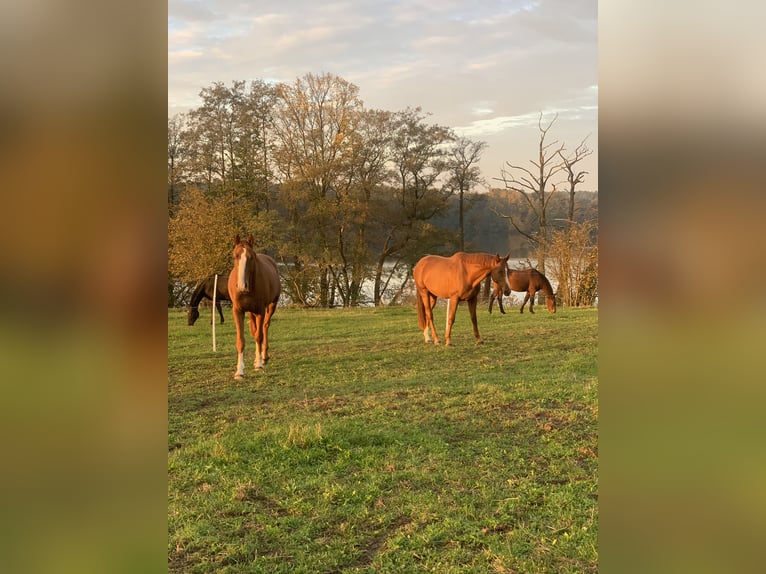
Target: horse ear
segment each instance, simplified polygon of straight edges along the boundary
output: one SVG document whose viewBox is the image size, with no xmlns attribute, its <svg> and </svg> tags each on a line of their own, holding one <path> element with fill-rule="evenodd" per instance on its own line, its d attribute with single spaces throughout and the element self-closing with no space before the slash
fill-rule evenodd
<svg viewBox="0 0 766 574">
<path fill-rule="evenodd" d="M 252 247 L 254 243 L 254 237 L 251 233 L 248 237 L 248 244 Z"/>
<path fill-rule="evenodd" d="M 239 244 L 241 239 L 239 234 L 236 234 L 234 241 L 235 245 L 237 245 Z"/>
</svg>

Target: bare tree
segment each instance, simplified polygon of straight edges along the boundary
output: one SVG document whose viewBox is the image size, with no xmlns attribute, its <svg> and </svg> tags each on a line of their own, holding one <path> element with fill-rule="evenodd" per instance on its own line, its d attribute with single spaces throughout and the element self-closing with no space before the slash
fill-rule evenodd
<svg viewBox="0 0 766 574">
<path fill-rule="evenodd" d="M 537 160 L 529 160 L 533 167 L 532 169 L 506 161 L 506 167 L 501 170 L 501 178 L 495 178 L 503 181 L 505 188 L 517 192 L 523 198 L 537 219 L 538 224 L 536 233 L 532 234 L 524 232 L 510 215 L 500 215 L 508 219 L 515 229 L 524 236 L 536 247 L 538 268 L 540 272 L 545 273 L 545 246 L 547 242 L 548 226 L 546 211 L 550 200 L 556 191 L 556 185 L 550 181 L 557 174 L 564 169 L 565 164 L 561 157 L 560 153 L 565 149 L 563 144 L 558 145 L 558 141 L 546 143 L 546 138 L 551 127 L 557 118 L 557 114 L 546 126 L 543 126 L 543 115 L 541 111 L 538 123 L 538 127 L 540 135 Z M 552 190 L 548 191 L 549 182 L 552 186 Z"/>
<path fill-rule="evenodd" d="M 564 155 L 563 150 L 559 151 L 559 155 L 564 163 L 564 167 L 567 173 L 567 178 L 569 185 L 568 212 L 568 221 L 567 226 L 570 230 L 574 223 L 575 199 L 576 186 L 584 181 L 585 176 L 589 172 L 583 171 L 575 172 L 575 165 L 583 159 L 591 155 L 593 152 L 586 144 L 587 136 L 575 149 L 572 155 L 568 156 Z"/>
<path fill-rule="evenodd" d="M 451 176 L 447 186 L 457 193 L 459 198 L 458 245 L 460 251 L 465 251 L 464 214 L 464 194 L 469 191 L 476 185 L 482 182 L 480 170 L 477 164 L 481 158 L 481 154 L 488 144 L 483 141 L 474 142 L 462 136 L 456 140 L 449 153 L 448 165 Z"/>
</svg>

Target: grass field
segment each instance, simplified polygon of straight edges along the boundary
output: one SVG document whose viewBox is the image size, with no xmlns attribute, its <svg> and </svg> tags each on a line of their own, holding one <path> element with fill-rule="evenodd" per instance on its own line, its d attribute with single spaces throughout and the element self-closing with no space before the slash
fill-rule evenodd
<svg viewBox="0 0 766 574">
<path fill-rule="evenodd" d="M 230 310 L 223 325 L 217 324 L 218 352 L 212 352 L 209 308 L 191 328 L 182 310 L 169 310 L 168 373 L 169 444 L 168 465 L 168 564 L 171 572 L 280 572 L 289 573 L 371 572 L 453 572 L 574 573 L 597 572 L 597 430 L 598 408 L 597 353 L 598 310 L 561 308 L 552 316 L 541 306 L 533 316 L 510 308 L 505 316 L 479 308 L 479 328 L 486 343 L 475 345 L 465 304 L 459 308 L 450 347 L 424 345 L 414 307 L 314 310 L 278 308 L 271 326 L 271 359 L 262 373 L 252 371 L 254 341 L 247 335 L 245 380 L 235 381 L 236 352 Z M 443 337 L 445 307 L 436 307 L 437 324 Z"/>
</svg>

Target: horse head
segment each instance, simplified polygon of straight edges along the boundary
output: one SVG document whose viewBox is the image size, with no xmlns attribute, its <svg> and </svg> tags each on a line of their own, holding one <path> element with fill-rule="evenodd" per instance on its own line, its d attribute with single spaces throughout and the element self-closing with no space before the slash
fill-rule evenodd
<svg viewBox="0 0 766 574">
<path fill-rule="evenodd" d="M 238 233 L 235 238 L 235 245 L 232 256 L 234 261 L 234 266 L 237 271 L 237 288 L 240 293 L 250 291 L 252 271 L 255 260 L 255 252 L 253 248 L 254 239 L 252 233 L 247 240 L 241 240 Z"/>
<path fill-rule="evenodd" d="M 199 316 L 199 312 L 197 307 L 195 306 L 189 306 L 188 309 L 188 325 L 194 325 L 195 321 L 197 320 Z"/>
<path fill-rule="evenodd" d="M 556 295 L 554 292 L 553 296 L 546 296 L 546 306 L 550 313 L 556 313 Z"/>
<path fill-rule="evenodd" d="M 511 287 L 508 278 L 508 272 L 507 263 L 510 257 L 510 254 L 504 257 L 500 257 L 499 254 L 496 254 L 496 265 L 492 267 L 491 276 L 492 280 L 496 286 L 496 290 L 501 290 L 505 296 L 511 295 Z"/>
</svg>

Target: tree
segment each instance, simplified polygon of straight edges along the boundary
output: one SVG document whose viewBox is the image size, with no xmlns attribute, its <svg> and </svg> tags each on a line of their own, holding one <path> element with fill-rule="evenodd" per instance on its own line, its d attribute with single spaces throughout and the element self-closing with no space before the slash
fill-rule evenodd
<svg viewBox="0 0 766 574">
<path fill-rule="evenodd" d="M 559 151 L 559 155 L 563 161 L 567 176 L 567 180 L 569 184 L 568 221 L 567 226 L 570 227 L 575 223 L 575 200 L 576 186 L 584 181 L 585 175 L 589 172 L 585 171 L 575 172 L 575 165 L 583 159 L 594 152 L 585 145 L 586 138 L 575 148 L 573 155 L 568 156 L 564 156 L 563 150 Z"/>
<path fill-rule="evenodd" d="M 595 221 L 586 221 L 582 223 L 571 221 L 566 229 L 554 230 L 549 237 L 547 248 L 550 256 L 550 264 L 553 273 L 558 279 L 557 295 L 563 305 L 570 306 L 593 305 L 598 292 L 598 247 L 594 233 L 596 225 Z"/>
<path fill-rule="evenodd" d="M 180 198 L 180 185 L 183 179 L 183 166 L 186 159 L 187 153 L 186 145 L 184 141 L 184 134 L 186 121 L 184 114 L 179 114 L 168 120 L 168 209 L 171 216 Z"/>
<path fill-rule="evenodd" d="M 202 105 L 188 113 L 187 145 L 191 158 L 189 165 L 190 177 L 206 188 L 209 193 L 228 196 L 231 201 L 232 208 L 244 208 L 257 212 L 268 207 L 268 183 L 271 176 L 268 160 L 268 127 L 274 100 L 273 88 L 259 80 L 251 82 L 249 88 L 244 81 L 235 81 L 229 88 L 219 81 L 201 90 Z"/>
<path fill-rule="evenodd" d="M 356 204 L 350 213 L 356 214 L 356 218 L 349 230 L 349 245 L 355 262 L 351 278 L 346 271 L 340 275 L 343 283 L 340 289 L 348 293 L 347 302 L 352 305 L 361 303 L 363 282 L 369 279 L 374 256 L 370 240 L 380 224 L 374 208 L 379 195 L 390 174 L 387 164 L 390 152 L 392 113 L 380 110 L 364 110 L 359 113 L 355 129 L 351 136 L 352 144 L 349 148 L 347 171 L 349 178 L 349 200 L 353 198 Z M 381 302 L 381 291 L 373 289 L 373 301 L 376 306 Z M 349 259 L 344 255 L 344 264 Z"/>
<path fill-rule="evenodd" d="M 168 255 L 168 270 L 172 279 L 186 284 L 195 283 L 213 272 L 227 274 L 232 268 L 231 255 L 235 235 L 253 234 L 256 239 L 256 248 L 261 251 L 272 250 L 277 242 L 277 224 L 274 212 L 248 213 L 239 214 L 235 221 L 231 217 L 232 207 L 228 198 L 222 198 L 207 193 L 198 186 L 189 186 L 182 197 L 175 214 L 170 219 L 168 225 L 169 250 Z"/>
<path fill-rule="evenodd" d="M 481 154 L 488 144 L 482 141 L 474 142 L 466 138 L 462 137 L 457 139 L 450 150 L 448 164 L 451 177 L 447 185 L 458 194 L 458 247 L 459 251 L 465 251 L 464 210 L 464 194 L 468 192 L 476 185 L 482 182 L 481 173 L 477 164 L 481 158 Z"/>
<path fill-rule="evenodd" d="M 351 255 L 348 241 L 354 237 L 359 205 L 353 196 L 354 178 L 350 169 L 353 164 L 356 125 L 363 107 L 356 86 L 333 74 L 316 75 L 308 74 L 291 84 L 279 84 L 276 89 L 277 101 L 273 122 L 276 141 L 274 157 L 276 167 L 282 177 L 281 198 L 287 209 L 290 237 L 282 252 L 283 257 L 289 257 L 286 273 L 317 273 L 319 286 L 318 303 L 326 307 L 333 303 L 337 286 L 346 305 L 350 303 L 352 290 L 350 277 L 356 273 L 357 258 Z M 304 278 L 297 282 L 305 286 L 309 284 Z M 309 293 L 301 293 L 306 303 Z"/>
<path fill-rule="evenodd" d="M 383 295 L 393 277 L 401 275 L 403 267 L 411 267 L 423 252 L 437 249 L 450 241 L 445 233 L 438 230 L 430 221 L 448 209 L 451 190 L 437 184 L 447 169 L 445 145 L 454 139 L 451 131 L 443 126 L 426 124 L 421 108 L 409 108 L 391 115 L 389 128 L 391 136 L 389 144 L 390 187 L 380 191 L 376 199 L 374 213 L 376 232 L 372 245 L 376 255 L 374 278 L 374 300 L 376 305 L 381 304 Z"/>
<path fill-rule="evenodd" d="M 518 193 L 524 200 L 534 215 L 537 221 L 537 228 L 535 234 L 528 234 L 521 230 L 514 220 L 512 216 L 504 215 L 511 223 L 517 231 L 526 237 L 536 248 L 538 268 L 540 272 L 545 273 L 545 248 L 547 244 L 548 228 L 548 222 L 546 213 L 548 205 L 556 190 L 555 183 L 552 190 L 548 192 L 548 185 L 553 177 L 564 169 L 564 163 L 559 153 L 564 149 L 564 145 L 558 145 L 558 141 L 546 143 L 546 138 L 550 129 L 557 118 L 557 114 L 544 128 L 542 120 L 543 116 L 541 111 L 538 122 L 539 138 L 537 160 L 529 160 L 534 169 L 506 162 L 506 167 L 501 170 L 501 178 L 506 188 Z"/>
<path fill-rule="evenodd" d="M 194 283 L 214 272 L 227 273 L 231 266 L 230 258 L 233 238 L 239 230 L 230 220 L 228 202 L 206 195 L 202 189 L 196 186 L 190 186 L 183 195 L 175 215 L 169 220 L 168 231 L 169 246 L 168 269 L 172 278 L 184 283 Z"/>
</svg>

